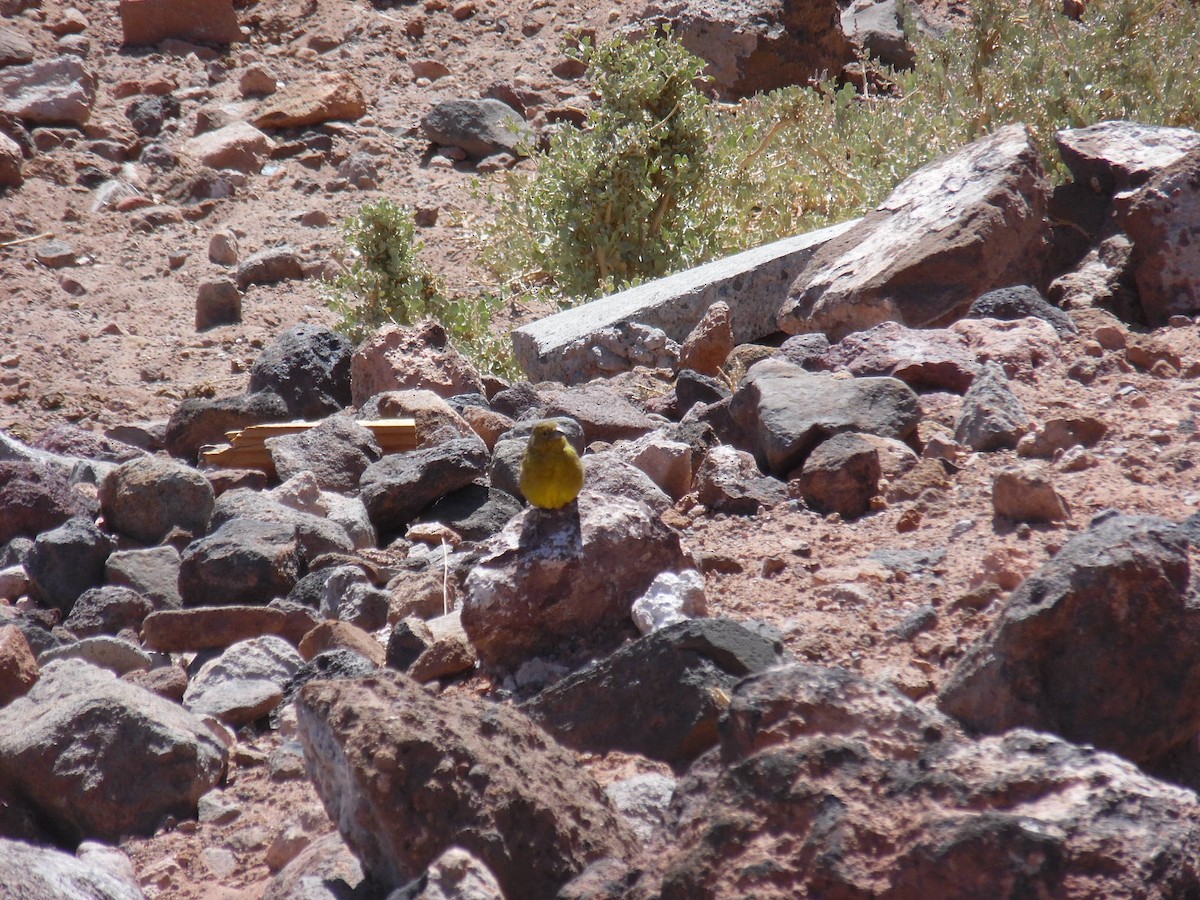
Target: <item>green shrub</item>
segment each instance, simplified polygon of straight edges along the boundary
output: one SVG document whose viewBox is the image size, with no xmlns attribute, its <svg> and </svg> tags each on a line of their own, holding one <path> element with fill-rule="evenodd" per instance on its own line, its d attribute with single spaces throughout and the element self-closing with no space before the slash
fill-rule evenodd
<svg viewBox="0 0 1200 900">
<path fill-rule="evenodd" d="M 1054 176 L 1066 176 L 1052 143 L 1054 131 L 1119 118 L 1184 127 L 1200 126 L 1200 5 L 1189 0 L 1093 0 L 1079 23 L 1062 16 L 1058 0 L 993 0 L 973 5 L 969 22 L 941 38 L 918 41 L 918 61 L 913 72 L 882 72 L 896 87 L 890 95 L 861 95 L 849 86 L 791 87 L 716 110 L 693 85 L 702 65 L 666 35 L 631 44 L 620 38 L 589 54 L 589 74 L 600 100 L 583 130 L 568 129 L 555 137 L 533 177 L 512 177 L 494 200 L 497 220 L 485 236 L 485 257 L 497 272 L 525 289 L 549 293 L 566 305 L 734 251 L 849 219 L 871 209 L 916 168 L 1008 123 L 1028 123 Z"/>
<path fill-rule="evenodd" d="M 380 327 L 390 323 L 407 326 L 427 317 L 439 321 L 458 347 L 484 369 L 499 375 L 513 375 L 516 371 L 508 341 L 493 334 L 492 317 L 504 301 L 500 295 L 487 294 L 449 299 L 443 294 L 439 278 L 417 257 L 423 245 L 416 238 L 412 212 L 385 199 L 363 205 L 343 226 L 348 263 L 344 272 L 331 280 L 324 289 L 327 305 L 339 318 L 334 328 L 358 343 Z"/>
<path fill-rule="evenodd" d="M 436 276 L 417 256 L 422 246 L 415 238 L 415 227 L 412 212 L 386 200 L 362 205 L 358 214 L 345 221 L 343 228 L 349 262 L 344 272 L 331 280 L 326 292 L 327 305 L 340 317 L 334 328 L 358 343 L 380 326 L 390 323 L 408 326 L 445 305 Z"/>
<path fill-rule="evenodd" d="M 633 44 L 620 36 L 597 49 L 585 46 L 583 52 L 598 100 L 583 129 L 566 128 L 553 135 L 548 151 L 539 157 L 536 177 L 510 175 L 503 194 L 491 196 L 497 208 L 496 223 L 485 236 L 486 256 L 499 272 L 531 284 L 547 281 L 570 302 L 693 265 L 724 249 L 722 207 L 708 205 L 714 183 L 722 179 L 708 99 L 694 86 L 705 64 L 667 36 L 655 36 Z"/>
</svg>

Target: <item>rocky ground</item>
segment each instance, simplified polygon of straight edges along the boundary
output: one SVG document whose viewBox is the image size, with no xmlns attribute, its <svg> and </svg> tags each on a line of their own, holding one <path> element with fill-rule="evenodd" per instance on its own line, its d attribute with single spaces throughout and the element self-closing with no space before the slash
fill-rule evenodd
<svg viewBox="0 0 1200 900">
<path fill-rule="evenodd" d="M 28 444 L 63 423 L 98 432 L 156 434 L 185 398 L 226 398 L 246 392 L 251 365 L 294 323 L 329 324 L 318 278 L 337 267 L 338 223 L 368 199 L 387 196 L 438 215 L 422 232 L 428 262 L 458 291 L 488 282 L 472 235 L 486 208 L 471 191 L 479 166 L 440 154 L 420 133 L 418 119 L 438 99 L 519 94 L 534 125 L 588 102 L 560 48 L 569 35 L 610 33 L 644 12 L 626 3 L 522 4 L 429 1 L 423 4 L 259 3 L 237 9 L 248 39 L 221 53 L 185 42 L 122 50 L 122 25 L 112 4 L 9 4 L 0 43 L 26 42 L 35 60 L 78 54 L 96 74 L 96 96 L 86 125 L 30 127 L 22 183 L 0 194 L 0 430 Z M 801 663 L 841 669 L 899 691 L 881 704 L 878 742 L 895 745 L 862 764 L 880 782 L 904 779 L 888 766 L 917 752 L 896 721 L 956 733 L 935 703 L 974 643 L 1000 620 L 1008 597 L 1106 509 L 1182 521 L 1197 511 L 1200 338 L 1186 316 L 1152 329 L 1083 309 L 1074 335 L 1034 322 L 960 330 L 974 359 L 999 362 L 1033 429 L 1062 418 L 1101 424 L 1083 449 L 1064 437 L 1037 461 L 1037 479 L 997 490 L 997 475 L 1029 460 L 1010 445 L 982 453 L 953 439 L 965 400 L 960 389 L 922 388 L 918 431 L 905 439 L 924 454 L 915 468 L 888 452 L 870 511 L 862 516 L 817 513 L 775 478 L 769 502 L 751 514 L 720 512 L 694 495 L 668 503 L 662 514 L 702 573 L 709 615 L 777 628 L 782 650 Z M 174 815 L 151 836 L 118 841 L 145 896 L 168 898 L 311 896 L 277 871 L 333 828 L 298 753 L 298 728 L 313 742 L 346 699 L 332 692 L 306 700 L 307 726 L 291 711 L 269 728 L 261 718 L 228 728 L 228 774 L 200 803 L 199 820 Z M 698 797 L 733 797 L 735 807 L 769 821 L 746 771 L 730 765 L 747 783 L 730 784 L 682 751 L 668 762 L 635 752 L 571 750 L 568 763 L 605 785 L 628 785 L 631 778 L 682 779 L 669 839 L 658 830 L 623 862 L 648 873 L 631 893 L 743 895 L 756 867 L 802 852 L 743 821 L 745 856 L 705 857 L 696 846 L 719 847 Z M 1064 777 L 1062 793 L 1021 808 L 1020 773 L 1004 773 L 1008 799 L 965 799 L 960 808 L 1016 809 L 1060 835 L 1071 831 L 1053 816 L 1101 783 L 1123 784 L 1126 819 L 1153 833 L 1161 821 L 1146 811 L 1157 803 L 1190 815 L 1197 800 L 1112 757 L 1019 738 L 953 744 L 942 789 L 965 796 L 1013 760 L 1040 755 L 1091 777 L 1090 788 Z M 235 178 L 188 160 L 182 146 L 208 123 L 250 120 L 269 99 L 262 85 L 310 85 L 343 75 L 361 88 L 368 111 L 354 122 L 271 132 L 279 147 Z M 246 283 L 239 322 L 199 331 L 194 324 L 200 283 L 228 276 L 256 252 L 291 247 L 302 274 L 274 284 Z M 808 781 L 856 812 L 855 878 L 878 889 L 866 860 L 890 860 L 923 800 L 890 805 L 875 833 L 861 824 L 880 799 L 843 791 L 833 762 Z M 928 896 L 968 896 L 970 886 L 1009 877 L 970 863 L 970 841 L 942 845 L 940 875 L 913 876 Z M 1187 885 L 1186 838 L 1162 827 L 1161 866 L 1129 862 L 1124 871 Z M 532 693 L 495 675 L 477 674 L 449 682 L 445 695 L 465 704 Z M 1121 750 L 1156 775 L 1193 788 L 1197 783 L 1188 748 L 1168 739 L 1172 757 Z M 154 137 L 139 136 L 126 112 L 135 100 L 163 95 L 180 104 Z M 1093 848 L 1072 832 L 1062 858 L 1137 855 L 1142 845 L 1127 835 Z M 1153 646 L 1096 667 L 1105 689 L 1152 665 Z M 1057 495 L 1050 515 L 997 513 L 996 494 L 1020 505 L 1048 486 Z M 1009 833 L 998 825 L 981 846 L 1037 851 L 1034 829 Z M 727 762 L 750 756 L 739 740 L 773 743 L 745 723 L 721 738 Z M 1063 864 L 1070 896 L 1085 896 L 1103 876 Z M 324 875 L 354 882 L 362 874 L 333 848 Z M 14 592 L 3 611 L 12 620 L 38 606 Z M 543 653 L 549 664 L 576 663 L 587 647 Z M 167 170 L 150 164 L 152 143 L 180 158 Z M 674 840 L 694 853 L 692 871 L 663 849 Z M 1187 544 L 1159 568 L 1177 574 L 1193 554 Z M 753 689 L 799 696 L 808 688 L 763 681 Z M 236 246 L 227 264 L 211 261 L 214 238 Z M 803 879 L 787 871 L 775 880 L 781 897 Z M 114 180 L 126 185 L 108 207 L 100 189 Z M 383 568 L 398 564 L 395 551 L 370 559 Z M 361 740 L 330 727 L 329 742 Z M 857 681 L 831 692 L 857 698 Z M 914 851 L 905 864 L 920 872 L 924 857 Z M 616 836 L 598 855 L 621 855 Z M 665 815 L 661 800 L 641 821 Z M 640 386 L 630 378 L 620 390 L 634 396 Z M 230 189 L 228 198 L 189 199 Z M 747 690 L 744 704 L 769 703 Z M 871 719 L 856 707 L 856 729 Z M 513 309 L 515 322 L 536 311 Z M 95 503 L 95 488 L 77 489 Z"/>
</svg>

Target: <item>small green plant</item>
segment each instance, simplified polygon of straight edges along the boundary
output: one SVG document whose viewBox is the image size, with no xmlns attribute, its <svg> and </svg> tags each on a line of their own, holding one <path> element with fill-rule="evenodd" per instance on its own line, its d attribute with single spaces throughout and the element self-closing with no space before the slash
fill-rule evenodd
<svg viewBox="0 0 1200 900">
<path fill-rule="evenodd" d="M 498 272 L 529 284 L 548 283 L 569 304 L 620 286 L 663 275 L 703 260 L 723 248 L 722 206 L 708 203 L 713 183 L 721 180 L 708 99 L 695 86 L 705 64 L 668 36 L 658 35 L 633 44 L 620 36 L 596 49 L 585 44 L 582 51 L 598 101 L 583 129 L 566 128 L 553 135 L 548 151 L 539 157 L 536 177 L 510 176 L 503 195 L 491 197 L 497 209 L 496 221 L 486 236 L 486 256 Z"/>
<path fill-rule="evenodd" d="M 334 328 L 358 343 L 380 327 L 390 323 L 407 326 L 428 317 L 440 322 L 458 347 L 485 369 L 500 375 L 512 375 L 516 368 L 507 343 L 492 332 L 492 315 L 503 303 L 501 296 L 486 294 L 468 297 L 446 298 L 436 275 L 418 257 L 422 245 L 416 238 L 412 212 L 385 199 L 363 205 L 343 226 L 348 261 L 345 271 L 331 280 L 324 291 L 328 306 L 339 318 Z"/>
<path fill-rule="evenodd" d="M 331 281 L 327 291 L 327 304 L 340 318 L 334 328 L 358 342 L 380 326 L 391 323 L 407 326 L 431 313 L 444 302 L 435 275 L 417 256 L 422 246 L 415 238 L 415 227 L 412 212 L 385 199 L 361 207 L 358 215 L 350 218 L 342 225 L 350 259 L 346 270 Z"/>
</svg>

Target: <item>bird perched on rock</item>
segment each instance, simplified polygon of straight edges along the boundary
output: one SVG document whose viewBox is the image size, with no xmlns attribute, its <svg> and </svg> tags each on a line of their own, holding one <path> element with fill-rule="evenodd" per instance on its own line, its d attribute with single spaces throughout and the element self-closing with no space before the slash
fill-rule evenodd
<svg viewBox="0 0 1200 900">
<path fill-rule="evenodd" d="M 584 480 L 584 466 L 574 448 L 568 441 L 566 432 L 560 423 L 552 418 L 536 422 L 533 427 L 521 465 L 519 485 L 526 499 L 534 506 L 547 509 L 558 509 L 574 501 L 582 488 Z"/>
</svg>

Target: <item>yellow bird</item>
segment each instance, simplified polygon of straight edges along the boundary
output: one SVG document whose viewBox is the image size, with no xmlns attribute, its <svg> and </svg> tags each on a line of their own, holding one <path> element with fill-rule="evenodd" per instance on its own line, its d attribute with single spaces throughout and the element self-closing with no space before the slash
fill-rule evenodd
<svg viewBox="0 0 1200 900">
<path fill-rule="evenodd" d="M 537 422 L 533 427 L 522 462 L 519 485 L 525 497 L 534 506 L 549 509 L 558 509 L 574 501 L 580 492 L 584 481 L 584 466 L 577 453 L 567 439 L 566 433 L 560 423 L 553 419 L 546 419 Z"/>
</svg>

